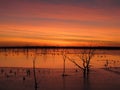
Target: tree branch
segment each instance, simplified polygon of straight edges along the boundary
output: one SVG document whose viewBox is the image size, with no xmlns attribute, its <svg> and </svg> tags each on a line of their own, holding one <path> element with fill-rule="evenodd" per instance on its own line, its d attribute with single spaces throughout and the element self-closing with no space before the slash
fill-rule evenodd
<svg viewBox="0 0 120 90">
<path fill-rule="evenodd" d="M 83 70 L 85 68 L 83 68 L 73 60 L 68 57 L 67 57 L 69 61 L 71 61 L 73 63 L 79 68 Z"/>
</svg>

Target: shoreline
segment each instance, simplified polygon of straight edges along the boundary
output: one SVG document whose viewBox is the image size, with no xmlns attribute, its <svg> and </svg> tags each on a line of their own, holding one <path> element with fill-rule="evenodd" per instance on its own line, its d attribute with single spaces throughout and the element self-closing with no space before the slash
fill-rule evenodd
<svg viewBox="0 0 120 90">
<path fill-rule="evenodd" d="M 120 50 L 120 46 L 0 46 L 0 49 L 92 49 L 105 50 Z"/>
</svg>

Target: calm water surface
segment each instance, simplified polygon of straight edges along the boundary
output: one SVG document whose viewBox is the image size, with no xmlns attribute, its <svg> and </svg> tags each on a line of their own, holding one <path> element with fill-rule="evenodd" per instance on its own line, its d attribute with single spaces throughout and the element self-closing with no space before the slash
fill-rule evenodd
<svg viewBox="0 0 120 90">
<path fill-rule="evenodd" d="M 69 49 L 64 50 L 60 49 L 0 49 L 0 67 L 32 67 L 32 62 L 35 56 L 36 58 L 36 67 L 41 68 L 62 68 L 63 66 L 63 58 L 62 53 L 65 52 L 67 56 L 76 60 L 79 60 L 78 56 L 76 55 L 81 53 L 81 50 Z M 95 55 L 91 60 L 91 67 L 95 68 L 99 68 L 104 67 L 104 66 L 106 62 L 106 60 L 108 60 L 109 66 L 112 67 L 119 67 L 120 65 L 120 50 L 97 50 L 95 51 Z M 66 68 L 76 68 L 76 66 L 68 60 L 66 60 Z M 81 62 L 77 62 L 80 63 L 81 65 Z"/>
<path fill-rule="evenodd" d="M 87 77 L 83 77 L 83 73 L 82 71 L 78 71 L 76 72 L 77 67 L 71 62 L 67 59 L 65 64 L 66 66 L 66 74 L 69 76 L 63 77 L 61 76 L 63 72 L 63 54 L 64 52 L 67 57 L 77 60 L 76 61 L 79 61 L 78 54 L 82 55 L 81 54 L 82 50 L 76 49 L 78 50 L 72 49 L 45 49 L 0 49 L 0 90 L 36 90 L 34 87 L 34 79 L 32 65 L 33 67 L 33 61 L 36 56 L 36 67 L 37 67 L 36 71 L 36 75 L 38 87 L 37 90 L 120 90 L 120 72 L 120 68 L 114 69 L 118 71 L 119 71 L 119 73 L 115 73 L 111 71 L 108 71 L 104 69 L 98 69 L 105 67 L 106 61 L 110 67 L 120 67 L 120 50 L 97 50 L 95 51 L 95 55 L 91 60 L 91 64 L 90 62 L 91 67 L 91 71 Z M 30 75 L 27 75 L 26 71 L 27 71 L 30 70 Z M 80 66 L 83 63 L 79 62 L 78 62 Z"/>
</svg>

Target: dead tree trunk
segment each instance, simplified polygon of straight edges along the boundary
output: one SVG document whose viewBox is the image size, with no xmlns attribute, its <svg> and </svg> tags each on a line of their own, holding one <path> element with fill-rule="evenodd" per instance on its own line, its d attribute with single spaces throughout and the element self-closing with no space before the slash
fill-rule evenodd
<svg viewBox="0 0 120 90">
<path fill-rule="evenodd" d="M 65 58 L 63 61 L 63 77 L 65 74 Z"/>
<path fill-rule="evenodd" d="M 62 52 L 63 60 L 63 72 L 62 76 L 64 77 L 66 74 L 65 75 L 66 70 L 65 72 L 66 65 L 65 67 L 66 63 L 66 56 L 65 52 Z"/>
<path fill-rule="evenodd" d="M 37 90 L 38 87 L 37 84 L 36 71 L 35 63 L 36 57 L 35 55 L 35 58 L 33 60 L 33 70 L 34 82 L 34 86 L 35 90 Z"/>
<path fill-rule="evenodd" d="M 95 50 L 93 49 L 83 49 L 80 54 L 77 54 L 78 58 L 80 59 L 77 61 L 68 57 L 67 58 L 78 67 L 83 71 L 83 76 L 86 77 L 88 76 L 90 68 L 90 64 L 91 60 L 95 53 Z M 79 61 L 80 63 L 81 61 L 82 65 L 79 63 L 77 62 Z"/>
</svg>

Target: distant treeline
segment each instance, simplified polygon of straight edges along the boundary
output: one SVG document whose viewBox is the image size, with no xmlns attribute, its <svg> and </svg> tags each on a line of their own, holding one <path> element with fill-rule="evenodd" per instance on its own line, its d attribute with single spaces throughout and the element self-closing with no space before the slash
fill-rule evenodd
<svg viewBox="0 0 120 90">
<path fill-rule="evenodd" d="M 0 47 L 0 49 L 99 49 L 102 50 L 100 49 L 107 50 L 120 50 L 120 47 L 112 46 L 4 46 Z"/>
</svg>

